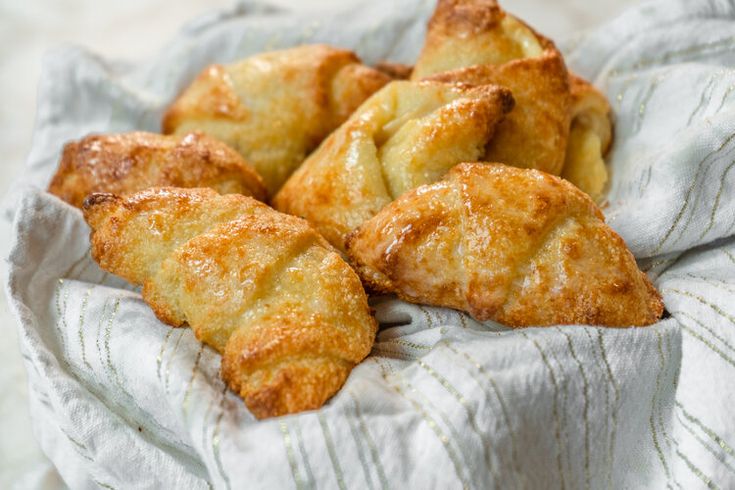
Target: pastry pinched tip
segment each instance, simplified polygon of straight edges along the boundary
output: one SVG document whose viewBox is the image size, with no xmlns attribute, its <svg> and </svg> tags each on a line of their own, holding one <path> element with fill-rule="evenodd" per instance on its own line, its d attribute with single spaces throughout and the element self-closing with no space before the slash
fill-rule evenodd
<svg viewBox="0 0 735 490">
<path fill-rule="evenodd" d="M 117 195 L 110 193 L 92 193 L 83 200 L 82 208 L 85 212 L 90 210 L 94 207 L 105 203 L 118 201 L 120 199 Z"/>
</svg>

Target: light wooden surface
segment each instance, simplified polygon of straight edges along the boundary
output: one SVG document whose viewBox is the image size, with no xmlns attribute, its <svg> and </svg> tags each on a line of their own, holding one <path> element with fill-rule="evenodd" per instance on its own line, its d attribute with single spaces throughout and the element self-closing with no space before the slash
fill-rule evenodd
<svg viewBox="0 0 735 490">
<path fill-rule="evenodd" d="M 152 56 L 188 20 L 202 13 L 230 5 L 230 0 L 131 0 L 124 2 L 89 0 L 0 0 L 0 143 L 3 158 L 0 167 L 0 194 L 5 194 L 22 170 L 25 157 L 30 148 L 36 101 L 36 88 L 41 69 L 41 56 L 46 49 L 66 43 L 81 45 L 108 58 L 139 60 Z M 0 376 L 0 488 L 57 487 L 60 483 L 55 472 L 45 459 L 32 435 L 28 413 L 25 374 L 18 351 L 15 320 L 9 315 L 4 292 L 0 297 L 0 357 L 3 361 Z M 506 0 L 503 4 L 506 9 L 522 18 L 552 39 L 560 40 L 583 29 L 594 28 L 640 0 Z M 270 0 L 269 3 L 296 9 L 343 4 L 345 0 Z M 0 253 L 6 257 L 10 243 L 9 223 L 0 222 Z"/>
</svg>

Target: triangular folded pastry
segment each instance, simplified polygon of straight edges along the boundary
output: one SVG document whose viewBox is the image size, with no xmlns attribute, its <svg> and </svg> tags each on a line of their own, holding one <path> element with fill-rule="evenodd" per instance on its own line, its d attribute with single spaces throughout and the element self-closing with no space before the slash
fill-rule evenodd
<svg viewBox="0 0 735 490">
<path fill-rule="evenodd" d="M 359 58 L 352 52 L 323 45 L 307 45 L 289 49 L 259 54 L 233 64 L 211 66 L 206 68 L 170 107 L 163 120 L 163 130 L 166 134 L 200 130 L 223 141 L 237 150 L 258 172 L 263 178 L 269 193 L 274 194 L 288 177 L 331 131 L 340 125 L 367 98 L 391 79 L 387 75 L 361 64 Z"/>
<path fill-rule="evenodd" d="M 343 249 L 345 236 L 405 191 L 437 180 L 458 162 L 480 158 L 497 125 L 514 104 L 509 90 L 489 85 L 474 87 L 434 82 L 395 81 L 389 84 L 369 99 L 306 160 L 274 198 L 274 206 L 280 211 L 306 218 L 337 248 Z"/>
<path fill-rule="evenodd" d="M 281 415 L 319 407 L 341 387 L 352 368 L 370 352 L 377 328 L 358 277 L 327 242 L 302 219 L 284 215 L 249 197 L 233 194 L 221 196 L 211 189 L 152 188 L 125 198 L 107 194 L 93 194 L 84 203 L 85 218 L 91 227 L 92 255 L 102 268 L 143 287 L 142 296 L 162 321 L 174 326 L 189 324 L 197 338 L 223 354 L 221 376 L 258 418 Z"/>
<path fill-rule="evenodd" d="M 412 80 L 424 79 L 475 84 L 498 84 L 511 89 L 517 106 L 499 126 L 483 160 L 503 163 L 524 168 L 534 168 L 567 178 L 596 199 L 600 199 L 607 177 L 603 157 L 609 146 L 612 130 L 609 105 L 603 95 L 583 79 L 568 73 L 562 56 L 553 43 L 513 16 L 503 11 L 494 0 L 440 0 L 429 25 L 425 45 L 412 73 Z"/>
<path fill-rule="evenodd" d="M 92 135 L 65 145 L 59 167 L 49 186 L 49 192 L 79 208 L 90 193 L 101 192 L 127 194 L 155 186 L 198 187 L 210 187 L 221 193 L 238 193 L 265 200 L 266 194 L 262 180 L 252 167 L 235 151 L 223 143 L 200 133 L 189 133 L 173 136 L 142 132 L 132 132 L 119 134 Z"/>
<path fill-rule="evenodd" d="M 570 123 L 570 106 L 571 102 L 569 78 L 562 56 L 552 42 L 535 32 L 521 21 L 503 11 L 494 0 L 441 0 L 429 24 L 425 45 L 411 75 L 414 80 L 425 79 L 476 84 L 498 84 L 510 89 L 516 102 L 516 107 L 498 128 L 483 160 L 501 162 L 519 167 L 534 168 L 558 175 L 562 171 Z"/>
<path fill-rule="evenodd" d="M 564 324 L 585 324 L 609 326 L 639 326 L 651 324 L 660 318 L 663 308 L 660 296 L 637 264 L 621 238 L 605 224 L 602 214 L 588 196 L 564 180 L 542 172 L 498 164 L 464 163 L 453 168 L 444 180 L 407 192 L 359 228 L 348 240 L 348 253 L 364 281 L 377 291 L 393 293 L 408 301 L 449 307 L 466 311 L 479 320 L 494 320 L 513 327 Z"/>
</svg>

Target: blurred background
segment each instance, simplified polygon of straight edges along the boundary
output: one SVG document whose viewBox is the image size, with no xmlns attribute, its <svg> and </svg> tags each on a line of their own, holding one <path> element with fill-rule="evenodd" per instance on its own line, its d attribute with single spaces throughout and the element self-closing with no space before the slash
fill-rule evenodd
<svg viewBox="0 0 735 490">
<path fill-rule="evenodd" d="M 48 48 L 66 44 L 80 45 L 108 59 L 144 60 L 158 52 L 183 24 L 199 15 L 231 5 L 234 0 L 129 0 L 122 2 L 91 0 L 0 0 L 0 150 L 0 195 L 4 195 L 21 172 L 30 146 L 36 107 L 36 89 L 41 70 L 42 55 Z M 0 296 L 0 416 L 0 488 L 58 488 L 64 486 L 52 466 L 46 460 L 33 437 L 27 408 L 25 375 L 17 345 L 16 322 L 9 314 L 4 291 Z M 561 41 L 581 31 L 600 25 L 639 0 L 504 0 L 502 6 L 552 39 Z M 347 0 L 266 0 L 271 4 L 299 11 L 316 7 L 343 5 Z M 0 252 L 5 259 L 10 246 L 10 223 L 0 219 Z"/>
</svg>

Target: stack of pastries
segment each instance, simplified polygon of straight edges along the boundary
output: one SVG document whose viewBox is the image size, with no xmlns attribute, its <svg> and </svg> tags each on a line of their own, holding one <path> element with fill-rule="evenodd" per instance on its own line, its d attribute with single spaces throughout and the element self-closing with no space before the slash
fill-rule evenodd
<svg viewBox="0 0 735 490">
<path fill-rule="evenodd" d="M 662 300 L 619 236 L 607 226 L 597 204 L 603 201 L 608 172 L 604 159 L 613 135 L 609 102 L 592 85 L 569 71 L 554 44 L 490 0 L 440 0 L 428 26 L 425 44 L 413 68 L 384 62 L 374 68 L 363 65 L 354 53 L 320 44 L 255 55 L 234 64 L 209 66 L 175 99 L 162 120 L 163 135 L 143 132 L 91 136 L 67 144 L 48 190 L 82 211 L 91 229 L 92 255 L 102 268 L 142 287 L 142 295 L 160 320 L 174 327 L 188 325 L 199 339 L 222 354 L 221 376 L 259 419 L 320 408 L 343 385 L 352 368 L 369 354 L 378 328 L 369 308 L 366 291 L 395 294 L 406 301 L 461 309 L 479 320 L 493 320 L 513 327 L 583 324 L 624 327 L 651 325 L 663 315 Z"/>
</svg>

